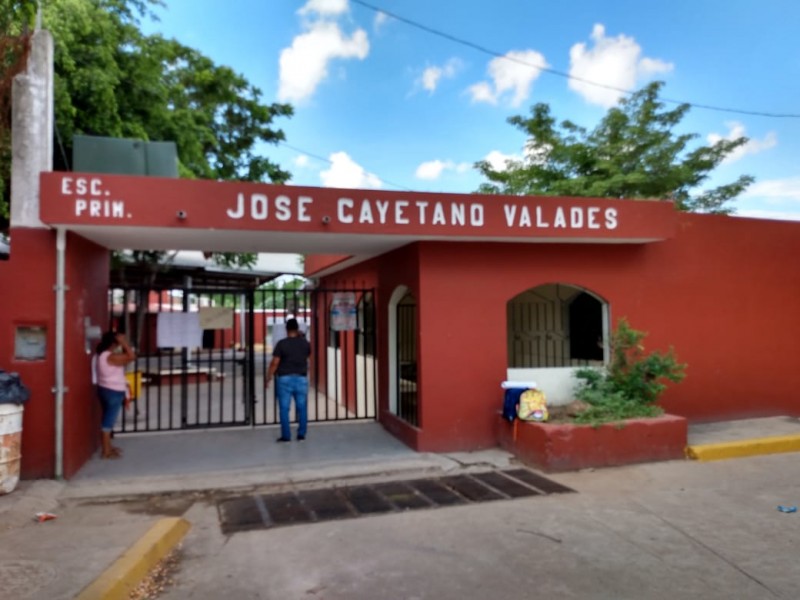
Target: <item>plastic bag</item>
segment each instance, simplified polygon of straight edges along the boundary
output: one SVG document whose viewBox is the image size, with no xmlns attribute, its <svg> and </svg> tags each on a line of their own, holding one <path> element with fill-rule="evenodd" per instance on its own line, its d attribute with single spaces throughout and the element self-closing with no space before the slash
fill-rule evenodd
<svg viewBox="0 0 800 600">
<path fill-rule="evenodd" d="M 29 400 L 30 396 L 30 391 L 21 381 L 17 373 L 11 373 L 0 370 L 0 404 L 23 404 Z"/>
</svg>

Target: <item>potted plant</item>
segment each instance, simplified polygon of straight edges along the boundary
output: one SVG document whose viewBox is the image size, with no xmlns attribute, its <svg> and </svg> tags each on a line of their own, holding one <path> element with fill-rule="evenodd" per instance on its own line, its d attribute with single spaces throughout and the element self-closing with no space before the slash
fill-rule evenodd
<svg viewBox="0 0 800 600">
<path fill-rule="evenodd" d="M 656 417 L 664 413 L 656 403 L 666 387 L 665 381 L 679 383 L 685 376 L 686 365 L 678 362 L 672 347 L 667 353 L 651 352 L 646 354 L 642 342 L 647 334 L 633 329 L 623 317 L 611 337 L 611 362 L 606 369 L 582 368 L 574 374 L 580 382 L 576 392 L 576 398 L 586 403 L 587 407 L 575 416 L 575 422 L 594 425 L 634 418 Z"/>
<path fill-rule="evenodd" d="M 508 426 L 501 435 L 501 444 L 522 460 L 548 471 L 559 471 L 679 458 L 683 456 L 687 440 L 687 421 L 681 417 L 666 415 L 657 402 L 668 382 L 679 382 L 684 378 L 686 365 L 679 363 L 672 349 L 665 353 L 645 352 L 642 342 L 646 334 L 631 328 L 626 319 L 621 319 L 611 341 L 611 361 L 606 368 L 582 368 L 575 373 L 580 382 L 575 392 L 581 409 L 567 419 L 563 415 L 552 422 L 537 423 L 529 422 L 521 423 L 514 435 L 508 435 Z"/>
</svg>

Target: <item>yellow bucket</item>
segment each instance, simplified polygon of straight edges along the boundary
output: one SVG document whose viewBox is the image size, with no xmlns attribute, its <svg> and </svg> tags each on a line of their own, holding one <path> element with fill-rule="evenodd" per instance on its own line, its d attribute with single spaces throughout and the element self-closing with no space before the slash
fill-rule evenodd
<svg viewBox="0 0 800 600">
<path fill-rule="evenodd" d="M 142 384 L 142 371 L 132 371 L 125 375 L 130 392 L 132 400 L 135 400 L 140 396 Z"/>
</svg>

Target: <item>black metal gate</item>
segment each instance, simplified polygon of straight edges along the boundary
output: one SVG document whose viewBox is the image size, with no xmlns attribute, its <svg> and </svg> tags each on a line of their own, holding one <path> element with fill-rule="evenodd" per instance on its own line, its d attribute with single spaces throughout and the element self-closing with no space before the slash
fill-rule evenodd
<svg viewBox="0 0 800 600">
<path fill-rule="evenodd" d="M 139 289 L 118 287 L 109 289 L 111 327 L 126 332 L 137 348 L 138 359 L 127 375 L 136 400 L 117 422 L 117 432 L 155 431 L 278 424 L 279 417 L 273 385 L 264 389 L 264 376 L 271 360 L 273 347 L 285 333 L 285 321 L 295 316 L 312 346 L 309 380 L 309 422 L 370 419 L 377 418 L 377 371 L 374 292 L 368 289 L 261 289 L 227 290 L 188 288 Z"/>
<path fill-rule="evenodd" d="M 396 354 L 397 360 L 396 371 L 398 375 L 396 383 L 397 413 L 399 417 L 412 425 L 419 425 L 418 409 L 417 379 L 416 301 L 410 293 L 404 296 L 397 305 L 396 312 L 397 335 L 396 340 Z"/>
</svg>

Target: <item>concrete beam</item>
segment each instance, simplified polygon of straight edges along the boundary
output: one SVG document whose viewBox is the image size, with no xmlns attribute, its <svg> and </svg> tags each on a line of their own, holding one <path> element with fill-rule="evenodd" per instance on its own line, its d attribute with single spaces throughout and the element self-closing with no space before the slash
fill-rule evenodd
<svg viewBox="0 0 800 600">
<path fill-rule="evenodd" d="M 40 196 L 39 174 L 52 169 L 54 118 L 53 89 L 53 37 L 47 30 L 40 30 L 33 34 L 26 72 L 15 77 L 12 89 L 12 162 L 11 185 L 11 227 L 45 228 L 39 217 Z"/>
</svg>

